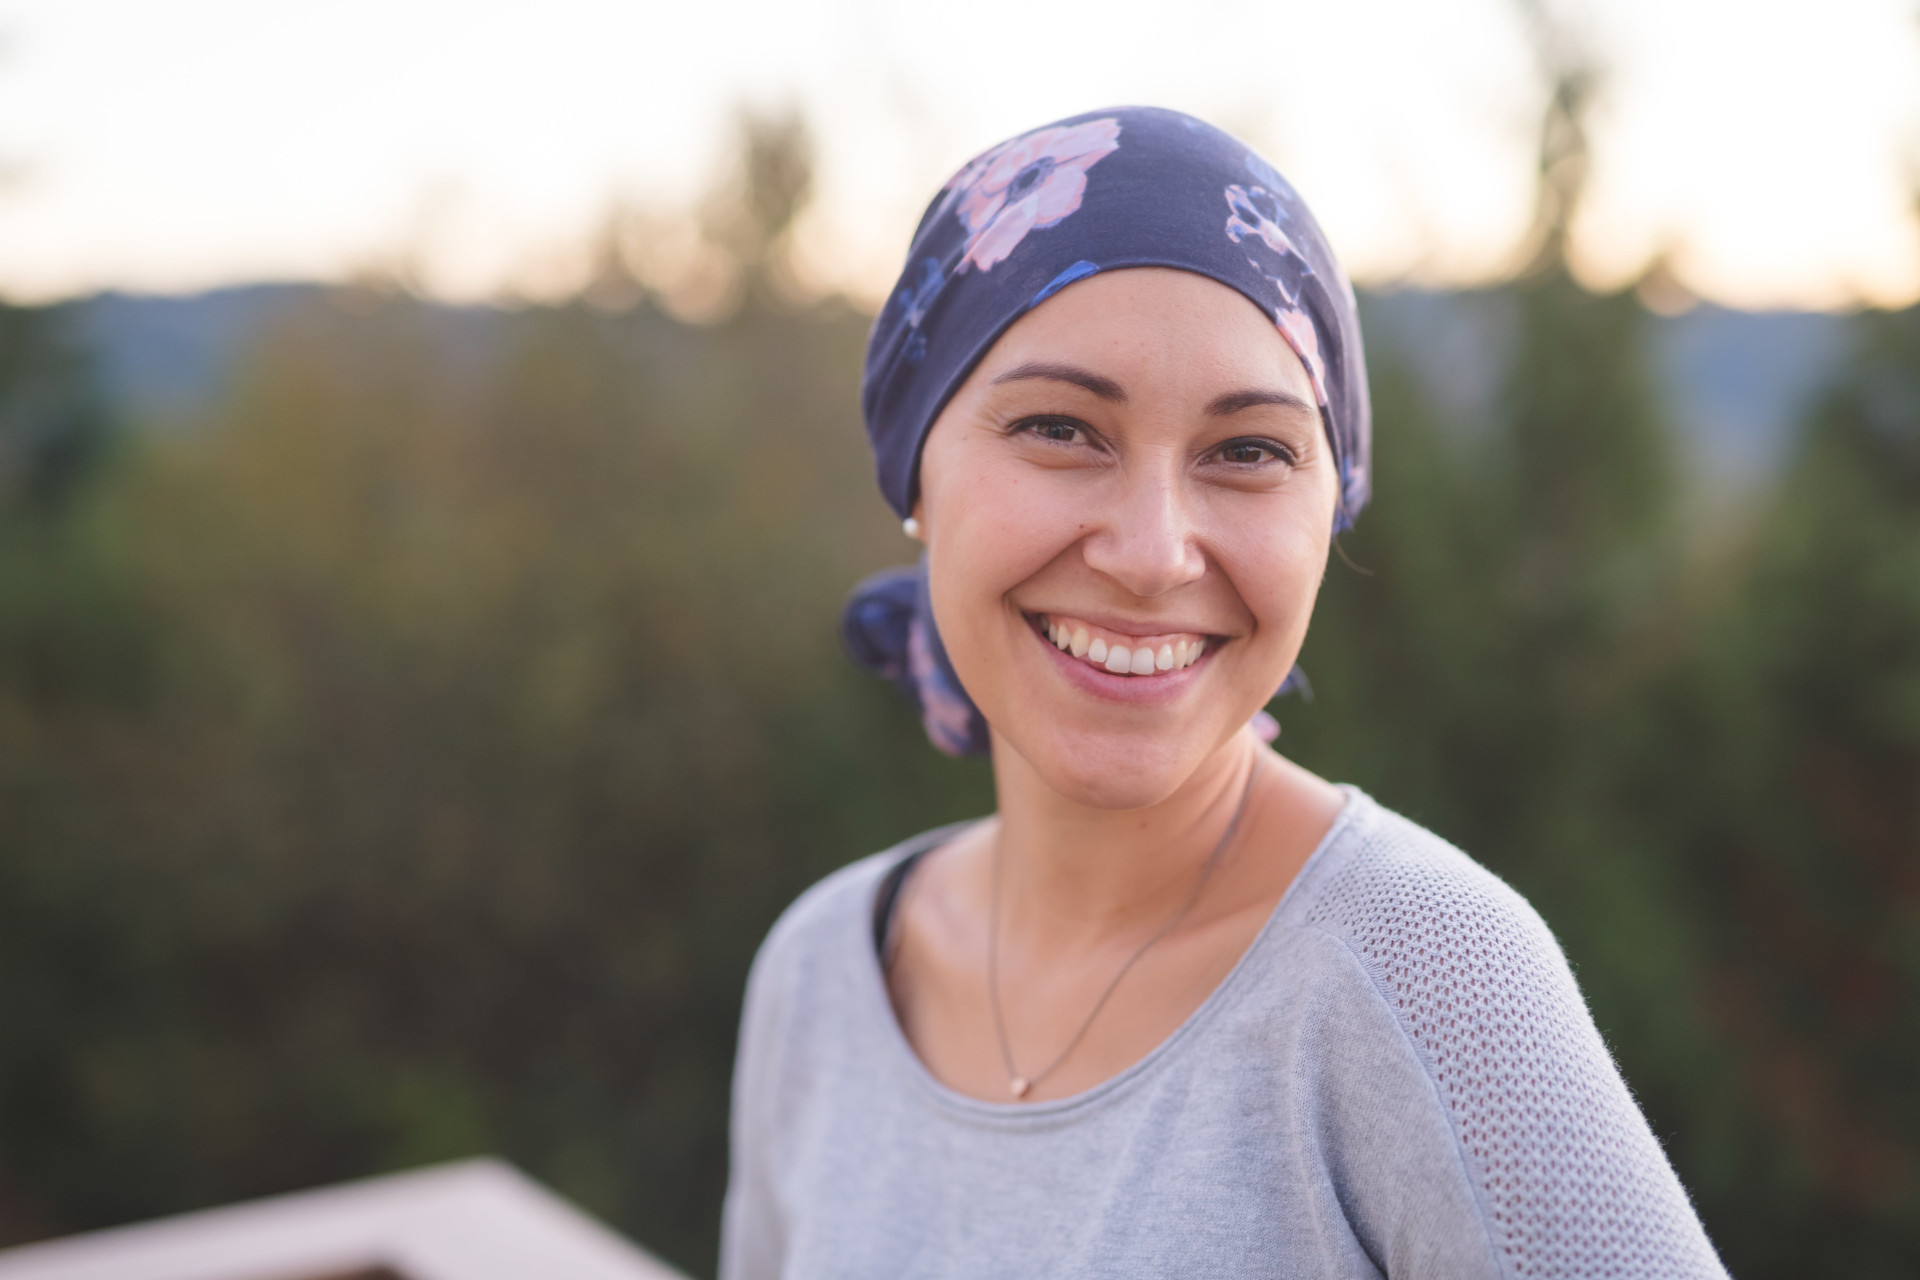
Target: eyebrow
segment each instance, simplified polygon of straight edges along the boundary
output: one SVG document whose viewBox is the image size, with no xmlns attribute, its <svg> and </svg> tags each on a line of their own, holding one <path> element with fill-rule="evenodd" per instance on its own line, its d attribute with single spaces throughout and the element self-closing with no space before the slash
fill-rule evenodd
<svg viewBox="0 0 1920 1280">
<path fill-rule="evenodd" d="M 1223 394 L 1207 405 L 1207 413 L 1211 416 L 1221 417 L 1228 416 L 1249 408 L 1264 406 L 1276 406 L 1317 414 L 1317 408 L 1291 392 L 1265 389 L 1248 389 Z"/>
<path fill-rule="evenodd" d="M 995 377 L 992 385 L 1024 380 L 1040 380 L 1061 382 L 1080 387 L 1103 400 L 1123 404 L 1129 399 L 1120 384 L 1114 380 L 1070 364 L 1029 361 Z M 1230 416 L 1246 409 L 1263 406 L 1275 406 L 1317 415 L 1317 407 L 1291 392 L 1268 389 L 1245 389 L 1220 395 L 1207 405 L 1208 416 L 1221 417 Z"/>
<path fill-rule="evenodd" d="M 993 385 L 1022 380 L 1042 380 L 1062 382 L 1080 387 L 1103 400 L 1123 404 L 1128 398 L 1119 382 L 1073 365 L 1029 361 L 994 378 Z"/>
</svg>

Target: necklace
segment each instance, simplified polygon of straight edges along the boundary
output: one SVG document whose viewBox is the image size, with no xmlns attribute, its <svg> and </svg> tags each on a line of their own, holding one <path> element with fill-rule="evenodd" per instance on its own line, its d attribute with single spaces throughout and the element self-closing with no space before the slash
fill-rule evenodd
<svg viewBox="0 0 1920 1280">
<path fill-rule="evenodd" d="M 1155 944 L 1171 933 L 1192 909 L 1235 834 L 1251 792 L 1253 778 L 1259 766 L 1255 760 L 1229 823 L 1180 909 L 1127 958 L 1095 1002 L 1084 1021 L 1058 1055 L 1033 1077 L 1022 1076 L 1016 1069 L 1004 1023 L 999 992 L 997 965 L 1001 871 L 1001 845 L 996 838 L 993 854 L 989 912 L 988 982 L 991 1011 L 1011 1095 L 1020 1100 L 1055 1071 L 1079 1044 L 1126 974 Z"/>
</svg>

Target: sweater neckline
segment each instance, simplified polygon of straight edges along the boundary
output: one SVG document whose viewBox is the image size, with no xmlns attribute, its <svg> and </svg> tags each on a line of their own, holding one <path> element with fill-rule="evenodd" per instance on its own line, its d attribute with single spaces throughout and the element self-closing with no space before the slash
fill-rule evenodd
<svg viewBox="0 0 1920 1280">
<path fill-rule="evenodd" d="M 1280 920 L 1306 892 L 1302 886 L 1317 876 L 1322 865 L 1371 803 L 1365 793 L 1351 784 L 1337 784 L 1347 797 L 1332 823 L 1282 894 L 1262 926 L 1220 982 L 1170 1034 L 1127 1067 L 1081 1092 L 1034 1103 L 999 1103 L 975 1098 L 949 1087 L 932 1074 L 907 1039 L 892 1006 L 879 956 L 870 941 L 875 896 L 889 871 L 901 861 L 931 851 L 976 823 L 950 824 L 915 836 L 880 858 L 876 873 L 865 879 L 854 929 L 843 931 L 843 941 L 855 946 L 862 1000 L 867 1018 L 876 1024 L 885 1057 L 910 1080 L 916 1094 L 939 1111 L 975 1124 L 999 1128 L 1043 1127 L 1066 1122 L 1112 1098 L 1174 1056 L 1227 1001 L 1258 954 L 1267 949 L 1281 929 Z"/>
</svg>

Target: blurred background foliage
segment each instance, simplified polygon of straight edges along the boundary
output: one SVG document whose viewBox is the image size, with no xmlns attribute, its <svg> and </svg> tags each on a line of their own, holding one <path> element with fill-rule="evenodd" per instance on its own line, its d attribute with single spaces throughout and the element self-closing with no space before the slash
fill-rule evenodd
<svg viewBox="0 0 1920 1280">
<path fill-rule="evenodd" d="M 902 704 L 838 653 L 836 611 L 855 579 L 910 552 L 873 489 L 856 400 L 866 317 L 838 300 L 798 302 L 782 271 L 784 233 L 809 190 L 806 130 L 779 118 L 747 122 L 738 178 L 710 201 L 711 322 L 677 320 L 627 265 L 634 226 L 610 226 L 601 277 L 573 304 L 491 312 L 438 307 L 384 284 L 293 291 L 250 331 L 214 394 L 185 412 L 109 401 L 79 306 L 0 312 L 0 1026 L 0 1240 L 24 1240 L 479 1152 L 500 1152 L 696 1274 L 713 1266 L 733 1036 L 746 964 L 772 917 L 808 883 L 851 857 L 992 803 L 984 767 L 937 757 Z M 1579 91 L 1556 94 L 1543 135 L 1538 248 L 1512 282 L 1461 301 L 1500 319 L 1494 392 L 1472 422 L 1430 389 L 1412 352 L 1376 343 L 1377 503 L 1340 545 L 1304 657 L 1317 700 L 1277 704 L 1286 751 L 1450 836 L 1530 896 L 1561 935 L 1613 1048 L 1737 1275 L 1896 1277 L 1920 1266 L 1920 426 L 1920 313 L 1866 314 L 1770 488 L 1707 518 L 1652 373 L 1649 315 L 1634 293 L 1592 296 L 1567 274 L 1562 231 L 1579 198 Z"/>
</svg>

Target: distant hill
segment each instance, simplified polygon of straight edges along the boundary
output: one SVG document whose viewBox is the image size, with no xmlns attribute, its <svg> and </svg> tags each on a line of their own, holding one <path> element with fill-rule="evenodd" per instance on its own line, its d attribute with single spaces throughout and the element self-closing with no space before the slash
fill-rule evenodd
<svg viewBox="0 0 1920 1280">
<path fill-rule="evenodd" d="M 250 344 L 277 325 L 316 305 L 335 305 L 347 310 L 372 296 L 318 284 L 260 284 L 184 296 L 161 296 L 109 293 L 72 304 L 76 329 L 93 353 L 108 394 L 131 420 L 144 424 L 170 425 L 199 416 L 224 394 Z M 500 312 L 486 307 L 428 306 L 440 340 L 467 359 L 482 360 L 492 349 Z"/>
<path fill-rule="evenodd" d="M 1827 313 L 1745 312 L 1703 304 L 1679 316 L 1650 316 L 1648 329 L 1654 373 L 1698 478 L 1713 489 L 1743 491 L 1767 479 L 1785 457 L 1797 422 L 1846 354 L 1847 317 Z M 1405 359 L 1452 415 L 1465 427 L 1493 412 L 1512 321 L 1510 297 L 1498 290 L 1452 292 L 1403 290 L 1361 293 L 1363 324 L 1370 347 Z"/>
</svg>

